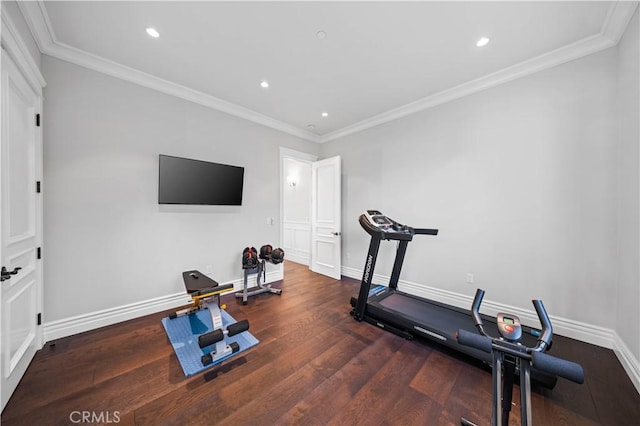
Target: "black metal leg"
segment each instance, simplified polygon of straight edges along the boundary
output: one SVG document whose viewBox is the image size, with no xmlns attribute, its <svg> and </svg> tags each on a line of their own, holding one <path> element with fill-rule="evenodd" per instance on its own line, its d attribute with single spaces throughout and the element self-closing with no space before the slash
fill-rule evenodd
<svg viewBox="0 0 640 426">
<path fill-rule="evenodd" d="M 492 390 L 493 398 L 492 425 L 497 426 L 502 426 L 502 419 L 501 415 L 503 403 L 502 398 L 502 380 L 503 354 L 494 350 L 492 354 L 493 358 L 492 366 L 493 370 L 492 378 L 493 376 L 493 385 Z"/>
<path fill-rule="evenodd" d="M 502 411 L 502 422 L 504 426 L 508 426 L 509 422 L 510 413 L 512 404 L 513 388 L 516 364 L 515 366 L 515 359 L 508 357 L 504 362 L 503 394 Z"/>
<path fill-rule="evenodd" d="M 408 245 L 408 241 L 400 241 L 397 250 L 393 268 L 392 273 L 389 284 L 389 288 L 393 289 L 397 289 L 397 286 L 404 259 Z"/>
<path fill-rule="evenodd" d="M 531 370 L 530 361 L 524 359 L 520 361 L 520 386 L 521 408 L 521 426 L 528 426 L 533 424 L 532 417 L 531 392 L 530 374 Z"/>
</svg>

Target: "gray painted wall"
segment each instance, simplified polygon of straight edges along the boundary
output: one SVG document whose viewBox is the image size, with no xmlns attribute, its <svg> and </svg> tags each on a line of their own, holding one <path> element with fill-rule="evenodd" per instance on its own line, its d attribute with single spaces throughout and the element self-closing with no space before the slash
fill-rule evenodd
<svg viewBox="0 0 640 426">
<path fill-rule="evenodd" d="M 432 227 L 441 229 L 438 237 L 419 236 L 410 244 L 401 278 L 410 282 L 472 297 L 476 287 L 485 288 L 487 300 L 532 311 L 531 298 L 542 298 L 551 315 L 612 329 L 616 326 L 615 312 L 618 257 L 618 143 L 616 107 L 617 50 L 613 48 L 323 145 L 321 156 L 341 155 L 343 160 L 343 265 L 362 270 L 368 243 L 367 235 L 357 223 L 358 214 L 373 207 L 404 223 L 417 227 Z M 375 272 L 390 276 L 395 244 L 385 244 Z M 466 273 L 474 273 L 475 284 L 466 284 Z"/>
<path fill-rule="evenodd" d="M 44 300 L 46 322 L 53 321 L 183 292 L 181 272 L 193 268 L 204 272 L 207 265 L 213 266 L 213 277 L 221 283 L 241 278 L 241 253 L 244 246 L 270 243 L 279 247 L 279 146 L 317 154 L 318 145 L 179 99 L 43 55 L 42 68 L 48 84 L 45 90 L 44 117 L 44 235 L 46 255 Z M 159 206 L 157 202 L 158 153 L 241 166 L 245 167 L 245 189 L 242 207 L 194 206 Z M 268 217 L 274 218 L 275 226 L 265 224 Z"/>
<path fill-rule="evenodd" d="M 639 124 L 640 110 L 639 79 L 640 74 L 639 65 L 639 43 L 640 35 L 637 10 L 622 39 L 618 45 L 618 104 L 620 121 L 619 176 L 620 181 L 619 194 L 619 213 L 620 227 L 618 231 L 619 239 L 619 254 L 620 264 L 616 311 L 616 331 L 638 361 L 640 358 L 640 296 L 639 263 L 640 255 L 639 248 L 640 230 L 639 226 L 640 214 L 639 204 L 640 186 L 639 144 L 640 138 Z"/>
</svg>

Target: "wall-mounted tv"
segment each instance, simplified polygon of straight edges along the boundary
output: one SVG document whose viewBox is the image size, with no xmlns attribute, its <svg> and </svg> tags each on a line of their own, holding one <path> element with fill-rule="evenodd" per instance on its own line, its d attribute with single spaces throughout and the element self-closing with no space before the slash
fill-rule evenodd
<svg viewBox="0 0 640 426">
<path fill-rule="evenodd" d="M 158 204 L 217 205 L 242 205 L 244 168 L 235 166 L 177 157 L 159 154 L 159 179 Z"/>
</svg>

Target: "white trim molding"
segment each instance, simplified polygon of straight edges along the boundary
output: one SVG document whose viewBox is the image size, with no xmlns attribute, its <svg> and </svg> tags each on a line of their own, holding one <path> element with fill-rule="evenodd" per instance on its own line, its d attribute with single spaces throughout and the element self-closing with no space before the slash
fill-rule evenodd
<svg viewBox="0 0 640 426">
<path fill-rule="evenodd" d="M 88 331 L 163 311 L 175 309 L 192 303 L 191 298 L 184 292 L 155 298 L 112 308 L 45 323 L 43 325 L 43 331 L 44 341 L 47 342 Z M 283 268 L 281 264 L 277 269 L 266 273 L 266 283 L 271 283 L 283 279 Z M 242 289 L 243 277 L 224 284 L 233 284 L 233 291 L 236 292 Z M 248 287 L 256 286 L 257 274 L 252 274 L 248 280 Z"/>
<path fill-rule="evenodd" d="M 275 271 L 267 271 L 266 278 L 262 283 L 267 284 L 282 280 L 284 277 L 284 269 L 282 264 L 280 264 Z M 242 290 L 243 286 L 243 277 L 230 282 L 226 284 L 233 284 L 235 292 Z M 255 287 L 257 286 L 257 274 L 252 274 L 248 276 L 247 284 L 248 288 Z"/>
<path fill-rule="evenodd" d="M 291 158 L 296 160 L 301 161 L 313 162 L 318 160 L 318 156 L 316 155 L 298 151 L 289 148 L 283 147 L 279 147 L 280 158 Z"/>
<path fill-rule="evenodd" d="M 2 25 L 1 38 L 1 45 L 11 57 L 32 88 L 38 96 L 42 96 L 42 89 L 46 84 L 45 80 L 41 73 L 39 68 L 33 57 L 32 57 L 26 44 L 19 34 L 13 21 L 5 11 L 6 9 L 2 7 L 1 12 Z"/>
<path fill-rule="evenodd" d="M 639 393 L 640 393 L 640 361 L 634 356 L 632 352 L 616 333 L 614 335 L 614 352 Z"/>
<path fill-rule="evenodd" d="M 291 253 L 289 250 L 286 255 L 286 260 L 289 261 L 303 265 L 308 266 L 310 265 L 310 260 L 308 254 L 307 256 L 303 255 L 300 255 L 296 253 Z"/>
<path fill-rule="evenodd" d="M 351 134 L 360 132 L 373 127 L 411 115 L 415 113 L 447 103 L 473 94 L 529 75 L 614 46 L 611 40 L 600 35 L 594 35 L 579 41 L 476 79 L 445 90 L 380 114 L 322 136 L 322 143 L 344 137 Z"/>
<path fill-rule="evenodd" d="M 50 20 L 43 1 L 26 1 L 28 2 L 19 1 L 17 4 L 32 34 L 41 53 L 45 53 L 50 47 L 57 42 Z"/>
<path fill-rule="evenodd" d="M 191 300 L 186 293 L 178 293 L 126 305 L 80 315 L 51 322 L 47 322 L 43 324 L 44 332 L 44 341 L 47 342 L 114 324 L 147 315 L 175 308 L 189 304 Z"/>
<path fill-rule="evenodd" d="M 549 315 L 554 329 L 554 334 L 565 336 L 602 347 L 613 350 L 638 391 L 640 394 L 640 361 L 636 359 L 631 351 L 619 337 L 614 330 L 555 316 Z M 472 297 L 436 288 L 399 279 L 398 290 L 421 297 L 465 309 L 469 308 L 473 301 Z M 518 316 L 524 324 L 534 327 L 539 327 L 539 321 L 537 315 L 533 309 L 529 310 L 493 302 L 489 300 L 483 300 L 482 313 L 487 315 L 496 316 L 498 312 L 510 312 Z M 342 266 L 342 275 L 360 280 L 363 274 L 362 270 Z M 388 283 L 391 277 L 378 274 L 374 274 L 372 282 L 381 283 Z"/>
<path fill-rule="evenodd" d="M 624 34 L 624 33 L 638 5 L 638 1 L 628 1 L 614 1 L 611 5 L 600 32 L 602 36 L 611 40 L 616 46 Z"/>
<path fill-rule="evenodd" d="M 620 39 L 632 17 L 638 2 L 618 1 L 612 3 L 599 33 L 544 54 L 460 85 L 428 96 L 408 104 L 323 135 L 318 135 L 208 94 L 177 84 L 72 47 L 56 40 L 43 0 L 31 2 L 17 2 L 41 52 L 47 55 L 127 81 L 208 107 L 312 142 L 323 143 L 347 136 L 472 94 L 597 52 L 616 45 Z"/>
<path fill-rule="evenodd" d="M 237 117 L 289 134 L 314 142 L 319 142 L 319 136 L 246 108 L 196 90 L 123 65 L 59 42 L 52 44 L 44 53 L 57 58 L 98 72 L 179 98 Z"/>
<path fill-rule="evenodd" d="M 599 33 L 514 65 L 479 78 L 415 101 L 321 136 L 321 143 L 337 139 L 434 107 L 511 81 L 600 51 L 615 46 L 619 41 L 631 19 L 639 3 L 635 2 L 616 1 L 612 3 Z"/>
<path fill-rule="evenodd" d="M 308 131 L 272 118 L 260 113 L 188 87 L 169 81 L 73 47 L 57 40 L 43 2 L 40 0 L 36 2 L 18 2 L 20 8 L 41 52 L 47 55 L 148 88 L 216 110 L 295 136 L 314 142 L 320 142 L 320 137 Z"/>
</svg>

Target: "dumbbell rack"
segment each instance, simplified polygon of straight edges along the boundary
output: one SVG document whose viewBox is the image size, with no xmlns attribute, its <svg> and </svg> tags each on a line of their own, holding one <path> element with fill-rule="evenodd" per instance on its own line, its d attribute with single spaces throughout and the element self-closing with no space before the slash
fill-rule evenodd
<svg viewBox="0 0 640 426">
<path fill-rule="evenodd" d="M 268 292 L 279 295 L 281 295 L 282 291 L 281 289 L 272 288 L 271 284 L 263 284 L 262 281 L 263 275 L 266 282 L 266 260 L 260 260 L 255 268 L 244 268 L 243 290 L 235 294 L 236 298 L 242 298 L 243 305 L 247 305 L 248 301 L 248 297 Z M 253 274 L 257 274 L 257 288 L 254 290 L 248 291 L 248 277 Z"/>
</svg>

